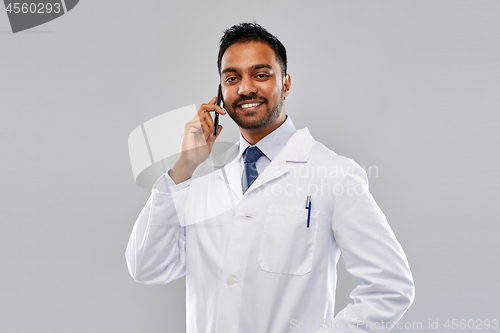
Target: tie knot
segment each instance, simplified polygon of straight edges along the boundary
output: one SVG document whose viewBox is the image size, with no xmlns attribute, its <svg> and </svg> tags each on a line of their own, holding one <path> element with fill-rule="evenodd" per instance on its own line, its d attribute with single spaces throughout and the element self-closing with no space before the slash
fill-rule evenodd
<svg viewBox="0 0 500 333">
<path fill-rule="evenodd" d="M 246 150 L 244 163 L 253 163 L 257 161 L 263 154 L 258 147 L 254 146 L 252 147 L 248 147 Z"/>
</svg>

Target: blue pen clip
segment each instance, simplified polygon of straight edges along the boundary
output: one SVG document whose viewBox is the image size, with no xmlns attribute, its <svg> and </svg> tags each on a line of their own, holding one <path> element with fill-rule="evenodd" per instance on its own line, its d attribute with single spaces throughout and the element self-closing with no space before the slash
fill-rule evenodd
<svg viewBox="0 0 500 333">
<path fill-rule="evenodd" d="M 311 196 L 307 196 L 306 203 L 306 207 L 304 208 L 308 210 L 307 227 L 308 229 L 309 227 L 310 222 L 311 206 Z"/>
</svg>

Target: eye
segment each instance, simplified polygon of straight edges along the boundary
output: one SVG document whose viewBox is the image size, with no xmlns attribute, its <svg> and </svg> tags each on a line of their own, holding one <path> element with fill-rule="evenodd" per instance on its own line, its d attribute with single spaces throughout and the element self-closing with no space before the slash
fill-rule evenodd
<svg viewBox="0 0 500 333">
<path fill-rule="evenodd" d="M 260 78 L 266 78 L 270 76 L 267 74 L 259 74 L 255 77 Z"/>
<path fill-rule="evenodd" d="M 227 83 L 230 83 L 236 81 L 237 78 L 235 77 L 229 77 L 225 79 L 226 84 Z"/>
</svg>

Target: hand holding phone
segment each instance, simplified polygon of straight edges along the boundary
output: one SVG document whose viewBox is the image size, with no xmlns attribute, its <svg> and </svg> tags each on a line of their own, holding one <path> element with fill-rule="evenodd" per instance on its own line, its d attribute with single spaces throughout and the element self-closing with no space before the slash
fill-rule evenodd
<svg viewBox="0 0 500 333">
<path fill-rule="evenodd" d="M 219 125 L 216 122 L 214 128 L 214 120 L 210 114 L 210 112 L 224 115 L 228 112 L 218 105 L 222 99 L 221 91 L 218 97 L 214 97 L 206 104 L 202 104 L 193 118 L 184 127 L 184 132 L 181 144 L 181 151 L 177 159 L 174 163 L 169 174 L 172 180 L 177 184 L 190 178 L 197 167 L 209 157 L 213 144 L 217 137 L 214 133 L 219 133 L 222 128 L 218 128 Z"/>
</svg>

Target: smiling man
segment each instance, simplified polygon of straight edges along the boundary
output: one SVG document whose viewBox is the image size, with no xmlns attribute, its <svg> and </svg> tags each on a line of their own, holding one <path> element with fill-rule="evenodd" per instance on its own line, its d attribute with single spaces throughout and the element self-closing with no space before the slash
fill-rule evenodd
<svg viewBox="0 0 500 333">
<path fill-rule="evenodd" d="M 224 52 L 221 63 L 222 68 L 221 77 L 223 84 L 223 94 L 228 102 L 226 108 L 230 116 L 240 128 L 247 141 L 251 137 L 254 144 L 277 128 L 285 121 L 284 100 L 288 95 L 291 83 L 290 76 L 282 71 L 274 52 L 267 44 L 256 41 L 249 41 L 244 43 L 233 44 Z"/>
<path fill-rule="evenodd" d="M 368 190 L 366 172 L 353 161 L 336 154 L 314 139 L 307 129 L 297 130 L 285 110 L 284 102 L 290 93 L 291 79 L 287 71 L 286 51 L 281 42 L 258 24 L 242 23 L 226 30 L 221 40 L 218 61 L 225 110 L 216 104 L 216 98 L 201 106 L 193 119 L 185 127 L 180 156 L 170 170 L 158 180 L 146 205 L 139 215 L 129 240 L 126 255 L 129 270 L 134 280 L 148 284 L 166 283 L 186 274 L 187 310 L 187 331 L 227 333 L 244 332 L 314 332 L 326 330 L 352 332 L 387 332 L 393 327 L 412 303 L 414 295 L 413 281 L 406 257 L 384 216 Z M 211 148 L 216 139 L 211 112 L 229 115 L 239 127 L 241 134 L 237 147 L 219 158 L 209 159 Z M 361 281 L 351 294 L 353 302 L 334 316 L 336 267 L 341 251 L 348 272 Z M 201 177 L 192 177 L 195 170 L 207 162 L 213 172 Z"/>
</svg>

